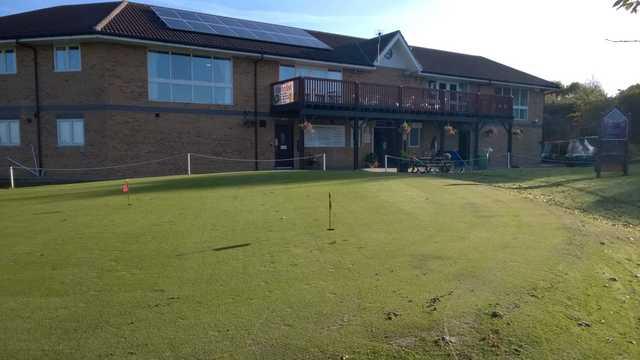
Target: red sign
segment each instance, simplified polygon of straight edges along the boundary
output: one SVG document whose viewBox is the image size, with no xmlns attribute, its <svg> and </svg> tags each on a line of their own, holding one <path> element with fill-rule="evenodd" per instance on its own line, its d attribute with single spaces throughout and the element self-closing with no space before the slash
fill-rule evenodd
<svg viewBox="0 0 640 360">
<path fill-rule="evenodd" d="M 128 193 L 129 191 L 129 186 L 128 182 L 125 182 L 122 186 L 121 188 L 123 193 Z"/>
</svg>

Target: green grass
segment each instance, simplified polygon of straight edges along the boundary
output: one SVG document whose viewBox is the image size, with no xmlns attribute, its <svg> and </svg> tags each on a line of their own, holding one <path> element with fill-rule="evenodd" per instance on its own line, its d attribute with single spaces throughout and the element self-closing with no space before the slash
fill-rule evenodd
<svg viewBox="0 0 640 360">
<path fill-rule="evenodd" d="M 522 171 L 473 174 L 458 178 L 383 175 L 347 172 L 307 172 L 204 176 L 132 180 L 132 206 L 119 191 L 119 181 L 5 190 L 0 192 L 0 358 L 21 359 L 174 359 L 274 359 L 297 358 L 323 359 L 434 358 L 639 358 L 640 350 L 639 256 L 636 229 L 594 220 L 583 212 L 600 216 L 599 200 L 577 184 L 612 197 L 623 196 L 607 184 L 625 184 L 626 201 L 637 199 L 639 177 L 579 181 L 529 189 L 523 187 L 588 177 L 585 169 L 558 170 L 536 173 Z M 327 193 L 333 193 L 334 231 L 327 231 Z M 530 192 L 572 199 L 575 203 L 539 201 Z M 633 207 L 623 208 L 628 220 L 636 216 Z M 572 203 L 585 212 L 568 211 Z M 578 327 L 579 321 L 588 321 L 592 327 Z"/>
</svg>

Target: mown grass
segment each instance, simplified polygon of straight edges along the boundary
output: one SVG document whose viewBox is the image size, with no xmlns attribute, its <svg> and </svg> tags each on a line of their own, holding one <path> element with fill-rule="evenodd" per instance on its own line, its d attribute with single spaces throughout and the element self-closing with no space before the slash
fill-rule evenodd
<svg viewBox="0 0 640 360">
<path fill-rule="evenodd" d="M 640 305 L 638 301 L 640 259 L 633 229 L 611 226 L 562 208 L 487 184 L 535 184 L 554 181 L 555 171 L 536 176 L 506 172 L 451 179 L 414 176 L 391 176 L 346 172 L 309 172 L 200 176 L 131 181 L 132 206 L 115 181 L 0 191 L 0 320 L 0 357 L 13 359 L 162 358 L 226 359 L 343 358 L 581 358 L 635 358 L 640 356 Z M 327 231 L 327 193 L 332 192 L 335 231 Z M 564 178 L 585 177 L 581 169 L 561 170 Z M 609 177 L 594 184 L 609 192 L 605 184 L 624 180 Z M 553 187 L 542 187 L 534 191 L 555 191 Z M 586 196 L 583 190 L 570 197 Z"/>
</svg>

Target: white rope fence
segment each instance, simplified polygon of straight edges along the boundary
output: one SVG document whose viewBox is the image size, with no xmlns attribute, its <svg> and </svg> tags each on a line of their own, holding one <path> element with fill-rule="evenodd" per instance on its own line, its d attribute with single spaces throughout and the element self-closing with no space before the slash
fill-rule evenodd
<svg viewBox="0 0 640 360">
<path fill-rule="evenodd" d="M 28 167 L 21 164 L 10 158 L 7 158 L 11 163 L 19 165 L 17 167 L 13 165 L 9 167 L 10 185 L 11 189 L 15 189 L 15 174 L 18 169 L 26 171 L 37 176 L 45 174 L 48 172 L 82 172 L 121 169 L 144 166 L 158 163 L 174 159 L 184 158 L 185 154 L 178 154 L 157 159 L 130 163 L 99 167 L 69 168 Z M 187 176 L 192 175 L 192 159 L 197 157 L 206 159 L 230 162 L 253 163 L 273 163 L 305 160 L 318 159 L 321 163 L 321 168 L 324 173 L 327 169 L 327 164 L 326 153 L 316 154 L 307 156 L 278 159 L 251 159 L 224 157 L 219 156 L 194 153 L 186 153 L 187 165 Z"/>
</svg>

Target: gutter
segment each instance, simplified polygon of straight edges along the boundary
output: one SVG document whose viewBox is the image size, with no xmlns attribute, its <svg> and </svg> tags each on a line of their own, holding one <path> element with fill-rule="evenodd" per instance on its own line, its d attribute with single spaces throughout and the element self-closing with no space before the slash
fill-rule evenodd
<svg viewBox="0 0 640 360">
<path fill-rule="evenodd" d="M 37 48 L 31 45 L 22 43 L 18 39 L 15 44 L 31 49 L 33 53 L 34 77 L 35 106 L 36 107 L 34 115 L 36 122 L 37 153 L 37 162 L 36 167 L 39 174 L 42 172 L 40 170 L 43 166 L 42 146 L 42 142 L 41 115 L 40 94 L 39 83 L 39 65 Z"/>
<path fill-rule="evenodd" d="M 150 46 L 160 46 L 195 50 L 220 53 L 250 57 L 255 58 L 264 58 L 264 60 L 276 60 L 295 61 L 312 65 L 313 64 L 365 70 L 375 70 L 376 66 L 367 66 L 325 61 L 284 56 L 270 55 L 262 53 L 256 53 L 196 46 L 149 40 L 137 39 L 135 38 L 96 34 L 97 35 L 80 35 L 33 38 L 27 40 L 30 42 L 44 42 L 66 40 L 100 40 L 136 44 Z"/>
<path fill-rule="evenodd" d="M 427 77 L 436 77 L 452 79 L 461 80 L 467 80 L 482 83 L 490 84 L 507 85 L 523 87 L 530 88 L 550 90 L 557 90 L 557 88 L 553 87 L 533 85 L 520 83 L 498 81 L 494 80 L 477 78 L 460 76 L 442 74 L 436 73 L 422 72 L 418 74 L 418 76 Z"/>
<path fill-rule="evenodd" d="M 260 170 L 259 169 L 259 155 L 258 134 L 258 130 L 259 126 L 258 121 L 258 64 L 264 60 L 264 55 L 261 54 L 259 58 L 254 61 L 254 160 L 255 158 L 254 166 L 256 171 Z"/>
</svg>

